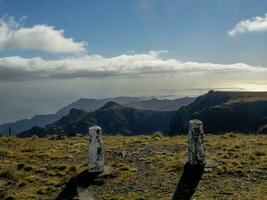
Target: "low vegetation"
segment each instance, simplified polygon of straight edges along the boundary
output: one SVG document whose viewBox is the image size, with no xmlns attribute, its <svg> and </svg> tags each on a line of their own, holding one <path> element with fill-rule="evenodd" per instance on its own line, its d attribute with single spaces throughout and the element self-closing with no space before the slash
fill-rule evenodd
<svg viewBox="0 0 267 200">
<path fill-rule="evenodd" d="M 186 161 L 187 136 L 166 137 L 159 133 L 149 136 L 103 136 L 104 145 L 105 161 L 114 171 L 111 176 L 99 178 L 89 189 L 97 199 L 119 200 L 126 199 L 171 199 Z M 35 137 L 22 139 L 11 137 L 0 137 L 0 199 L 53 199 L 62 189 L 69 179 L 87 166 L 86 159 L 88 142 L 86 137 L 76 137 L 52 139 Z M 207 156 L 207 164 L 203 178 L 194 197 L 196 199 L 266 199 L 267 195 L 267 136 L 259 135 L 226 134 L 221 136 L 209 135 L 205 137 Z"/>
</svg>

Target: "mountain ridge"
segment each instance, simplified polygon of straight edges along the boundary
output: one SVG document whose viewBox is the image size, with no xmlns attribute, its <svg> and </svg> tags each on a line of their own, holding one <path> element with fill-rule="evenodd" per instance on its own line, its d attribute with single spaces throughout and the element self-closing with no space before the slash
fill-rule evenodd
<svg viewBox="0 0 267 200">
<path fill-rule="evenodd" d="M 162 100 L 160 99 L 154 98 L 147 100 L 142 100 L 126 104 L 126 106 L 144 110 L 149 110 L 166 111 L 173 111 L 173 108 L 177 108 L 177 110 L 181 107 L 187 105 L 191 103 L 196 99 L 192 97 L 182 97 L 184 98 L 174 99 L 166 99 Z"/>
<path fill-rule="evenodd" d="M 71 110 L 67 116 L 65 116 L 56 122 L 48 125 L 39 132 L 43 134 L 35 133 L 36 127 L 18 134 L 19 137 L 27 137 L 31 136 L 35 134 L 42 137 L 49 134 L 64 135 L 69 135 L 82 134 L 84 135 L 88 133 L 88 127 L 96 125 L 101 126 L 104 132 L 105 133 L 114 135 L 119 134 L 130 135 L 145 134 L 145 133 L 149 134 L 153 132 L 158 131 L 167 132 L 168 128 L 169 121 L 171 117 L 174 113 L 174 111 L 163 111 L 141 110 L 134 108 L 129 107 L 112 102 L 105 103 L 105 105 L 93 112 L 87 112 L 77 109 Z M 82 113 L 74 118 L 73 116 L 73 111 Z"/>
<path fill-rule="evenodd" d="M 179 109 L 176 113 L 171 120 L 170 125 L 170 130 L 169 134 L 172 135 L 179 134 L 187 132 L 187 122 L 192 119 L 198 119 L 203 121 L 204 127 L 205 132 L 217 134 L 228 132 L 257 133 L 267 133 L 266 127 L 267 123 L 267 92 L 236 92 L 214 91 L 209 91 L 208 93 L 200 96 L 192 103 Z"/>
<path fill-rule="evenodd" d="M 76 108 L 87 111 L 88 112 L 95 111 L 106 103 L 112 101 L 116 102 L 120 104 L 129 104 L 132 102 L 137 102 L 141 101 L 141 104 L 144 103 L 150 99 L 149 97 L 132 97 L 120 96 L 122 97 L 107 98 L 103 99 L 85 98 L 81 98 L 63 107 L 53 114 L 41 115 L 36 115 L 34 116 L 30 119 L 24 119 L 20 120 L 10 123 L 5 123 L 1 125 L 0 126 L 0 134 L 7 134 L 10 126 L 12 129 L 12 133 L 15 134 L 22 132 L 31 128 L 35 126 L 41 127 L 45 127 L 48 124 L 50 124 L 58 120 L 64 116 L 68 114 L 68 113 L 72 108 Z M 172 101 L 176 101 L 176 99 L 171 100 L 163 99 L 159 99 L 159 100 L 163 105 L 165 101 L 171 102 Z M 181 105 L 180 106 L 176 103 L 177 104 L 173 104 L 173 110 L 178 110 L 178 109 Z M 153 109 L 157 110 L 157 106 L 154 106 Z M 188 103 L 190 103 L 192 98 L 191 97 L 189 101 L 188 99 Z"/>
</svg>

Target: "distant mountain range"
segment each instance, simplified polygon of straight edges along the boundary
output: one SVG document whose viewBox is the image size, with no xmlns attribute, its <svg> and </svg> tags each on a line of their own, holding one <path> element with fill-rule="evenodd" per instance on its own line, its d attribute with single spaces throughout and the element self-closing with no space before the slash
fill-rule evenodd
<svg viewBox="0 0 267 200">
<path fill-rule="evenodd" d="M 156 99 L 156 98 L 145 100 L 140 100 L 128 103 L 126 106 L 135 108 L 143 110 L 147 110 L 166 111 L 171 111 L 178 110 L 180 107 L 188 105 L 194 101 L 195 99 L 196 98 L 188 97 L 184 97 L 186 98 L 174 99 Z"/>
<path fill-rule="evenodd" d="M 198 119 L 202 121 L 204 125 L 204 132 L 214 134 L 220 134 L 228 132 L 253 133 L 258 133 L 267 134 L 267 92 L 237 92 L 209 91 L 209 92 L 194 99 L 190 98 L 186 98 L 170 100 L 162 99 L 147 99 L 127 97 L 112 98 L 115 102 L 110 99 L 94 100 L 96 99 L 81 99 L 61 109 L 53 115 L 36 116 L 28 121 L 19 121 L 12 125 L 25 124 L 19 128 L 24 130 L 17 136 L 24 137 L 35 135 L 43 136 L 56 134 L 61 135 L 87 134 L 89 126 L 97 125 L 101 126 L 104 132 L 108 134 L 122 134 L 127 135 L 146 134 L 150 134 L 155 131 L 160 131 L 169 135 L 186 134 L 188 130 L 187 124 L 190 119 Z M 31 124 L 27 124 L 30 120 Z"/>
<path fill-rule="evenodd" d="M 44 136 L 50 134 L 64 135 L 87 134 L 88 132 L 88 127 L 96 125 L 100 126 L 103 129 L 104 133 L 113 134 L 133 135 L 140 134 L 149 134 L 158 131 L 167 132 L 169 128 L 169 121 L 176 111 L 163 111 L 141 110 L 121 105 L 114 102 L 108 102 L 102 107 L 93 112 L 88 112 L 74 108 L 70 110 L 69 114 L 63 117 L 56 122 L 48 125 L 44 128 L 36 127 L 18 134 L 19 137 L 28 137 L 33 135 Z"/>
<path fill-rule="evenodd" d="M 198 119 L 202 121 L 204 125 L 205 132 L 209 133 L 218 134 L 228 132 L 253 133 L 267 133 L 267 92 L 227 92 L 211 91 L 206 94 L 201 96 L 200 96 L 192 103 L 179 109 L 176 114 L 172 118 L 170 124 L 170 129 L 169 134 L 171 135 L 182 134 L 187 132 L 187 126 L 188 120 L 193 119 Z"/>
<path fill-rule="evenodd" d="M 129 107 L 137 108 L 146 110 L 163 111 L 172 111 L 177 110 L 182 106 L 190 104 L 195 98 L 187 98 L 189 97 L 178 99 L 172 99 L 174 100 L 166 99 L 159 99 L 153 98 L 153 99 L 141 97 L 116 97 L 114 98 L 98 99 L 94 99 L 82 98 L 62 108 L 53 114 L 43 115 L 37 115 L 30 119 L 24 119 L 16 121 L 11 123 L 7 123 L 0 125 L 0 134 L 7 134 L 9 127 L 11 127 L 12 133 L 15 134 L 25 131 L 37 126 L 41 128 L 45 127 L 48 124 L 55 122 L 68 114 L 72 108 L 83 110 L 87 112 L 92 112 L 102 107 L 106 103 L 111 101 L 115 102 L 119 104 L 126 105 Z"/>
</svg>

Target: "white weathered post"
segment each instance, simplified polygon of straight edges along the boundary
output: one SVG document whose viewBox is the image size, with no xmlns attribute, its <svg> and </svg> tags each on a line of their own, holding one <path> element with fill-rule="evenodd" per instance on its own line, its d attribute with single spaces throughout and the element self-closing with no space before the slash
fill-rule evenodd
<svg viewBox="0 0 267 200">
<path fill-rule="evenodd" d="M 94 126 L 89 128 L 89 138 L 88 157 L 88 172 L 92 173 L 99 172 L 103 172 L 104 170 L 104 160 L 102 142 L 102 132 L 101 128 L 97 126 Z"/>
<path fill-rule="evenodd" d="M 188 162 L 192 164 L 205 164 L 205 152 L 204 139 L 203 124 L 200 120 L 194 119 L 196 120 L 190 120 L 189 123 L 188 142 Z"/>
<path fill-rule="evenodd" d="M 205 162 L 206 164 L 205 157 L 204 135 L 203 128 L 203 123 L 199 120 L 196 119 L 194 120 L 189 121 L 188 142 L 188 158 L 187 162 L 184 166 L 183 171 L 183 173 L 180 179 L 173 197 L 173 200 L 190 200 L 193 195 L 194 194 L 204 172 Z"/>
<path fill-rule="evenodd" d="M 89 135 L 88 158 L 88 169 L 84 169 L 84 170 L 74 177 L 72 177 L 66 185 L 64 189 L 60 192 L 56 198 L 56 200 L 71 200 L 75 198 L 76 197 L 78 197 L 78 199 L 90 200 L 94 200 L 96 198 L 93 198 L 88 189 L 89 185 L 93 184 L 96 177 L 97 178 L 104 170 L 104 160 L 102 142 L 102 133 L 101 128 L 97 126 L 94 126 L 89 128 Z"/>
</svg>

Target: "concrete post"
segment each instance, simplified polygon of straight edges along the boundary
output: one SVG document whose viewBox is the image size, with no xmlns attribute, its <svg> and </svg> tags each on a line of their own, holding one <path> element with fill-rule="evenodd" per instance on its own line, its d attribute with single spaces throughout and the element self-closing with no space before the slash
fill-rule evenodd
<svg viewBox="0 0 267 200">
<path fill-rule="evenodd" d="M 104 170 L 104 160 L 102 142 L 102 131 L 100 127 L 96 126 L 89 128 L 89 138 L 88 157 L 88 172 L 90 173 L 103 172 Z"/>
<path fill-rule="evenodd" d="M 88 159 L 88 168 L 85 169 L 69 180 L 66 184 L 65 188 L 60 192 L 56 198 L 56 200 L 72 200 L 78 198 L 76 199 L 87 200 L 95 200 L 89 191 L 88 188 L 90 185 L 94 184 L 94 180 L 104 171 L 104 162 L 102 142 L 101 134 L 102 132 L 100 127 L 95 126 L 89 128 L 89 136 Z"/>
<path fill-rule="evenodd" d="M 188 160 L 184 167 L 183 173 L 181 177 L 173 197 L 173 200 L 190 200 L 193 195 L 195 192 L 199 182 L 204 172 L 205 162 L 205 149 L 204 142 L 203 123 L 199 120 L 192 120 L 190 121 L 189 121 L 188 144 Z"/>
<path fill-rule="evenodd" d="M 8 132 L 9 132 L 9 136 L 12 136 L 12 131 L 11 127 L 9 127 Z"/>
<path fill-rule="evenodd" d="M 204 140 L 203 123 L 199 120 L 193 120 L 189 121 L 188 143 L 188 162 L 191 164 L 205 164 L 205 151 Z"/>
</svg>

